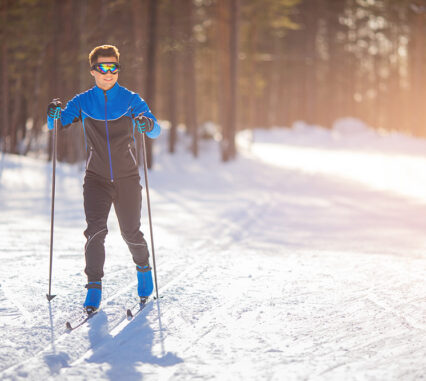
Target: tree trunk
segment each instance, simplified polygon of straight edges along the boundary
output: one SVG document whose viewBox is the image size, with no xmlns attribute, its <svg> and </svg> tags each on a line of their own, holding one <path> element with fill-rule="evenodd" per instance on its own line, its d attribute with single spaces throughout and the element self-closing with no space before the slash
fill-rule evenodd
<svg viewBox="0 0 426 381">
<path fill-rule="evenodd" d="M 256 47 L 258 36 L 258 28 L 255 20 L 249 25 L 248 36 L 248 43 L 247 66 L 248 66 L 247 73 L 248 81 L 247 98 L 247 102 L 248 108 L 244 112 L 244 119 L 248 128 L 255 128 L 256 104 L 256 78 L 257 74 L 256 55 Z"/>
<path fill-rule="evenodd" d="M 221 86 L 222 90 L 220 94 L 221 107 L 222 133 L 223 137 L 222 144 L 222 160 L 226 162 L 235 157 L 236 153 L 235 143 L 236 121 L 237 74 L 238 44 L 239 8 L 239 0 L 233 0 L 229 2 L 225 0 L 218 0 L 219 37 L 218 35 L 219 47 Z"/>
<path fill-rule="evenodd" d="M 192 0 L 183 0 L 183 7 L 185 10 L 186 18 L 184 24 L 185 53 L 184 56 L 185 104 L 185 118 L 187 127 L 192 139 L 191 148 L 192 153 L 196 158 L 198 155 L 198 130 L 197 115 L 196 92 L 195 59 L 195 46 L 193 38 L 193 7 Z"/>
<path fill-rule="evenodd" d="M 134 49 L 134 61 L 133 65 L 135 85 L 134 90 L 140 94 L 142 93 L 143 89 L 144 80 L 146 80 L 146 75 L 145 70 L 140 70 L 145 66 L 146 62 L 144 57 L 146 56 L 143 42 L 146 38 L 148 29 L 148 2 L 145 0 L 132 0 L 131 4 L 132 12 L 132 18 Z M 142 150 L 138 149 L 142 143 L 142 139 L 140 134 L 136 134 L 136 141 L 138 165 L 143 161 Z"/>
<path fill-rule="evenodd" d="M 334 120 L 340 116 L 343 108 L 342 101 L 344 93 L 342 90 L 342 80 L 344 68 L 343 59 L 341 55 L 341 50 L 336 36 L 343 33 L 342 31 L 342 27 L 338 19 L 345 6 L 345 2 L 340 0 L 333 0 L 326 11 L 327 38 L 327 42 L 329 61 L 327 66 L 326 75 L 327 92 L 329 95 L 322 105 L 325 110 L 324 117 L 327 126 L 332 127 Z"/>
<path fill-rule="evenodd" d="M 280 49 L 283 44 L 283 40 L 279 37 L 275 36 L 273 40 L 273 53 L 274 59 L 271 63 L 272 68 L 271 79 L 271 91 L 272 95 L 271 104 L 270 115 L 271 121 L 271 125 L 276 126 L 282 125 L 279 116 L 281 107 L 283 100 L 283 93 L 284 89 L 281 87 L 282 83 L 283 60 L 282 59 L 281 49 Z"/>
<path fill-rule="evenodd" d="M 8 135 L 9 121 L 9 88 L 8 65 L 8 55 L 7 34 L 6 30 L 7 24 L 7 0 L 3 0 L 2 3 L 2 58 L 1 62 L 2 76 L 2 127 L 2 151 L 5 152 L 7 151 L 7 147 L 6 143 Z"/>
<path fill-rule="evenodd" d="M 10 121 L 9 138 L 10 145 L 9 148 L 9 152 L 17 154 L 18 152 L 17 146 L 18 142 L 18 131 L 22 113 L 22 76 L 18 76 L 15 87 L 13 103 L 13 112 L 12 117 Z"/>
<path fill-rule="evenodd" d="M 146 37 L 146 30 L 144 30 L 144 26 L 146 26 L 149 21 L 148 20 L 147 9 L 148 11 L 146 0 L 132 0 L 131 3 L 132 13 L 132 17 L 134 49 L 134 60 L 133 64 L 134 70 L 134 90 L 139 93 L 143 90 L 143 86 L 144 74 L 143 70 L 139 70 L 144 66 L 144 46 L 143 42 Z"/>
<path fill-rule="evenodd" d="M 426 12 L 421 8 L 413 8 L 414 16 L 413 35 L 412 33 L 413 45 L 411 50 L 413 53 L 412 78 L 411 82 L 412 86 L 412 92 L 411 90 L 412 98 L 411 127 L 413 132 L 420 134 L 423 130 L 423 125 L 425 121 L 424 116 L 424 99 L 425 71 L 424 67 L 425 55 L 425 40 L 424 36 L 425 32 L 425 24 Z"/>
<path fill-rule="evenodd" d="M 88 5 L 86 0 L 80 0 L 78 8 L 79 15 L 78 20 L 78 27 L 77 31 L 79 35 L 77 50 L 80 58 L 79 71 L 79 77 L 78 86 L 72 90 L 75 92 L 85 91 L 90 86 L 89 77 L 89 69 L 88 54 L 89 54 L 87 21 L 88 19 Z M 85 158 L 85 145 L 83 144 L 84 138 L 82 128 L 77 128 L 73 127 L 73 142 L 75 149 L 76 161 L 84 162 Z"/>
<path fill-rule="evenodd" d="M 169 152 L 174 153 L 177 140 L 177 90 L 176 83 L 177 75 L 176 42 L 175 38 L 176 34 L 176 12 L 174 0 L 171 0 L 170 4 L 169 23 L 169 28 L 170 48 L 168 56 L 169 70 L 168 69 L 169 77 L 168 85 L 169 90 L 168 92 L 170 129 L 169 130 Z"/>
<path fill-rule="evenodd" d="M 157 11 L 158 7 L 157 0 L 149 0 L 148 9 L 148 38 L 147 59 L 146 82 L 145 89 L 146 99 L 152 111 L 155 108 L 156 76 L 156 61 L 157 39 Z M 147 147 L 147 164 L 148 168 L 152 168 L 153 162 L 152 145 L 152 139 L 146 139 Z"/>
<path fill-rule="evenodd" d="M 316 44 L 315 42 L 318 29 L 318 20 L 317 1 L 311 3 L 304 12 L 305 18 L 304 23 L 305 35 L 304 70 L 305 68 L 304 85 L 304 120 L 309 124 L 313 124 L 317 122 L 316 117 L 316 91 L 317 87 L 316 78 L 316 72 L 318 69 L 316 55 Z"/>
<path fill-rule="evenodd" d="M 55 1 L 52 4 L 50 12 L 51 12 L 51 20 L 53 20 L 53 27 L 52 33 L 53 35 L 50 46 L 50 67 L 49 74 L 50 72 L 49 89 L 49 101 L 60 96 L 59 92 L 58 77 L 58 73 L 59 53 L 58 44 L 60 25 L 60 8 L 61 6 L 59 2 Z M 50 134 L 52 137 L 49 141 L 48 154 L 48 160 L 51 161 L 52 160 L 53 152 L 53 134 Z"/>
</svg>

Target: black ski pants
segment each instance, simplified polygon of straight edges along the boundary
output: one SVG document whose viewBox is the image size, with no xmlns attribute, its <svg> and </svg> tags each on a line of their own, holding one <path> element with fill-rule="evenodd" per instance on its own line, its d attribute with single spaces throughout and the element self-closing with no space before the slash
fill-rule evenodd
<svg viewBox="0 0 426 381">
<path fill-rule="evenodd" d="M 145 266 L 148 262 L 149 254 L 146 242 L 140 228 L 141 211 L 142 201 L 142 195 L 139 175 L 126 178 L 118 179 L 113 182 L 90 173 L 86 173 L 84 181 L 84 206 L 87 224 L 87 228 L 84 233 L 87 239 L 85 246 L 85 253 L 86 265 L 85 272 L 89 281 L 100 281 L 104 274 L 103 270 L 105 259 L 105 249 L 104 244 L 107 233 L 107 220 L 112 204 L 114 204 L 115 211 L 117 216 L 122 236 L 128 246 L 136 265 Z"/>
</svg>

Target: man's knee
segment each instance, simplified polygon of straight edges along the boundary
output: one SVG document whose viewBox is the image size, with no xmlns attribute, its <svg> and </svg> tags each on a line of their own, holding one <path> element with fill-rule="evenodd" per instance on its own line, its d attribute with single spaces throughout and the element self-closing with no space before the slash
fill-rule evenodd
<svg viewBox="0 0 426 381">
<path fill-rule="evenodd" d="M 98 242 L 103 243 L 108 232 L 107 228 L 105 227 L 103 228 L 89 228 L 85 230 L 84 234 L 87 239 L 86 245 L 85 246 L 87 251 L 87 248 L 90 244 L 94 242 Z"/>
<path fill-rule="evenodd" d="M 140 265 L 144 265 L 148 262 L 149 254 L 147 242 L 144 238 L 142 233 L 130 235 L 122 232 L 122 236 L 124 240 L 127 244 L 132 255 L 135 263 Z"/>
<path fill-rule="evenodd" d="M 123 231 L 122 229 L 121 234 L 125 242 L 130 246 L 140 247 L 147 246 L 147 244 L 145 240 L 141 231 L 140 230 L 128 231 Z"/>
</svg>

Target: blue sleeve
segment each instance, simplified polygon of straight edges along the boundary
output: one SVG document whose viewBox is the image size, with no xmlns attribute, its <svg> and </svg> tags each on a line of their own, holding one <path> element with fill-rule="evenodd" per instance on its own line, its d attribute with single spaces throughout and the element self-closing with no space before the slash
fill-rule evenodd
<svg viewBox="0 0 426 381">
<path fill-rule="evenodd" d="M 68 103 L 64 110 L 61 111 L 61 115 L 60 120 L 63 127 L 67 127 L 73 123 L 78 121 L 80 118 L 80 111 L 81 109 L 79 100 L 78 95 L 68 102 Z M 47 118 L 47 125 L 49 130 L 54 129 L 54 119 L 49 116 Z"/>
<path fill-rule="evenodd" d="M 80 104 L 79 95 L 76 95 L 73 99 L 68 102 L 64 110 L 62 111 L 61 116 L 61 122 L 62 126 L 67 127 L 73 123 L 78 121 L 81 117 L 81 108 Z"/>
<path fill-rule="evenodd" d="M 154 126 L 152 131 L 145 133 L 149 138 L 154 139 L 159 136 L 161 132 L 161 128 L 157 121 L 156 117 L 152 113 L 147 104 L 138 94 L 134 94 L 132 98 L 131 104 L 132 114 L 132 118 L 140 114 L 140 113 L 144 113 L 144 116 L 148 117 L 154 121 Z"/>
</svg>

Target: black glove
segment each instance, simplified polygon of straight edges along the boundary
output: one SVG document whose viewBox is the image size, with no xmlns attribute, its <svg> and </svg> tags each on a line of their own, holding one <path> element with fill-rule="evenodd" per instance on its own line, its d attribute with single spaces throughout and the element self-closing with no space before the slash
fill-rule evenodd
<svg viewBox="0 0 426 381">
<path fill-rule="evenodd" d="M 49 104 L 47 108 L 47 115 L 53 119 L 59 119 L 61 115 L 61 101 L 58 99 L 53 99 Z"/>
<path fill-rule="evenodd" d="M 147 117 L 142 114 L 144 113 L 140 113 L 139 115 L 134 118 L 137 127 L 139 132 L 142 133 L 150 132 L 153 130 L 154 126 L 154 121 L 150 118 Z"/>
</svg>

